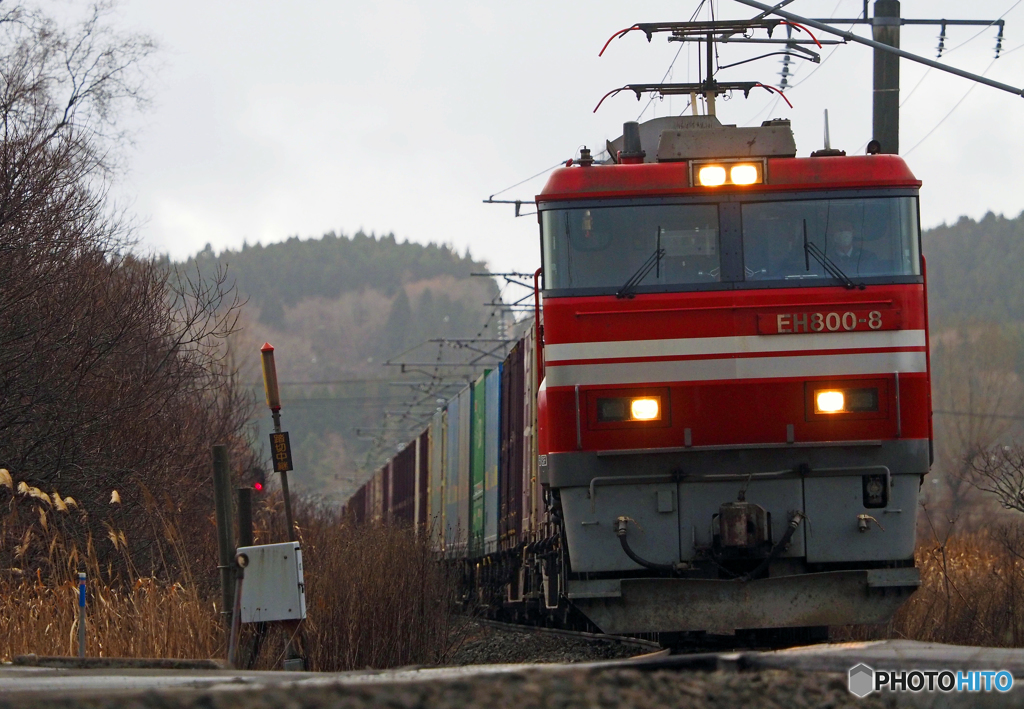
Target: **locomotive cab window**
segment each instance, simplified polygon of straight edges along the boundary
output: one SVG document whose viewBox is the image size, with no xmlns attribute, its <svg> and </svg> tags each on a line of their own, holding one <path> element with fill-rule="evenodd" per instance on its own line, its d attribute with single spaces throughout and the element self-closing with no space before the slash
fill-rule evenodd
<svg viewBox="0 0 1024 709">
<path fill-rule="evenodd" d="M 818 285 L 838 278 L 829 272 L 833 266 L 839 271 L 839 278 L 846 277 L 853 281 L 867 280 L 871 282 L 881 278 L 920 275 L 920 262 L 916 200 L 910 197 L 872 197 L 747 203 L 742 206 L 742 225 L 745 277 L 746 281 L 786 281 L 794 285 Z"/>
<path fill-rule="evenodd" d="M 721 279 L 718 205 L 691 204 L 679 205 L 599 207 L 545 210 L 542 214 L 545 289 L 599 289 L 605 292 L 618 292 L 625 288 L 640 290 L 684 290 L 690 287 L 718 283 Z"/>
</svg>

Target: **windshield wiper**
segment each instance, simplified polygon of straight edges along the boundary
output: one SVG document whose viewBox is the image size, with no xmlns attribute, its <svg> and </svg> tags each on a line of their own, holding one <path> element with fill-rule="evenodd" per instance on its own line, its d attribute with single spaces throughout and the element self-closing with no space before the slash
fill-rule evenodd
<svg viewBox="0 0 1024 709">
<path fill-rule="evenodd" d="M 616 293 L 616 298 L 632 298 L 635 294 L 635 289 L 642 281 L 656 266 L 660 266 L 660 261 L 665 255 L 666 251 L 659 246 L 655 251 L 637 270 L 623 285 Z"/>
<path fill-rule="evenodd" d="M 808 240 L 806 218 L 803 222 L 803 229 L 805 261 L 805 269 L 809 271 L 809 257 L 813 257 L 825 270 L 830 275 L 840 282 L 847 289 L 857 289 L 864 290 L 866 286 L 862 283 L 855 283 L 842 271 L 840 267 L 830 260 L 818 246 Z"/>
</svg>

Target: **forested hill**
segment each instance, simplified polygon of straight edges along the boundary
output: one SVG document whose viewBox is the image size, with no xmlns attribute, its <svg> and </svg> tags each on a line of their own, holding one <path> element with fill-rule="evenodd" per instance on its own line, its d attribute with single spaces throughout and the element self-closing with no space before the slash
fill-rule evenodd
<svg viewBox="0 0 1024 709">
<path fill-rule="evenodd" d="M 375 289 L 392 297 L 401 284 L 449 276 L 456 279 L 468 278 L 471 273 L 486 271 L 485 264 L 473 260 L 469 255 L 461 256 L 447 245 L 398 243 L 393 234 L 377 237 L 360 232 L 350 237 L 332 231 L 319 238 L 303 239 L 294 236 L 283 242 L 266 245 L 246 245 L 237 251 L 227 250 L 216 255 L 209 245 L 195 257 L 200 265 L 217 260 L 227 265 L 239 288 L 260 311 L 260 321 L 280 327 L 285 308 L 294 306 L 308 298 L 335 299 L 345 292 Z"/>
<path fill-rule="evenodd" d="M 470 275 L 487 271 L 487 265 L 444 245 L 400 243 L 391 235 L 380 237 L 359 233 L 349 237 L 331 232 L 317 239 L 292 238 L 278 244 L 248 246 L 215 254 L 209 246 L 191 260 L 208 276 L 222 265 L 246 301 L 240 323 L 242 331 L 231 341 L 244 380 L 259 399 L 263 398 L 258 349 L 266 341 L 275 345 L 286 427 L 290 431 L 296 468 L 293 479 L 299 491 L 345 499 L 362 483 L 373 441 L 357 434 L 357 430 L 379 431 L 387 423 L 387 412 L 404 409 L 423 394 L 390 381 L 398 377 L 397 367 L 382 367 L 384 362 L 432 338 L 496 337 L 503 311 L 487 305 L 498 296 L 494 279 Z M 437 359 L 436 345 L 408 356 L 414 359 Z M 269 420 L 260 406 L 257 420 L 265 430 Z"/>
<path fill-rule="evenodd" d="M 943 225 L 926 231 L 923 236 L 923 249 L 927 261 L 929 308 L 933 328 L 946 327 L 969 321 L 983 321 L 1006 324 L 1024 324 L 1024 213 L 1012 220 L 990 213 L 978 221 L 964 217 L 951 225 Z"/>
</svg>

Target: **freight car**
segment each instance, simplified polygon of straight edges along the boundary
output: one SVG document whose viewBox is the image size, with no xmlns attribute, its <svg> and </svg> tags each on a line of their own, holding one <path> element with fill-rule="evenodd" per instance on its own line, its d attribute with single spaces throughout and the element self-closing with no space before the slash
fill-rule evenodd
<svg viewBox="0 0 1024 709">
<path fill-rule="evenodd" d="M 722 126 L 714 116 L 685 116 L 626 124 L 622 137 L 609 144 L 612 164 L 597 164 L 585 150 L 577 164 L 556 170 L 537 199 L 541 236 L 544 306 L 507 359 L 439 409 L 427 430 L 352 499 L 364 517 L 403 516 L 434 531 L 437 551 L 466 565 L 468 584 L 481 602 L 515 615 L 565 618 L 577 610 L 606 632 L 622 633 L 804 628 L 887 621 L 920 582 L 913 558 L 918 491 L 931 463 L 931 417 L 925 265 L 920 249 L 918 182 L 901 158 L 891 155 L 848 156 L 830 149 L 799 159 L 788 121 L 770 121 L 757 128 Z"/>
</svg>

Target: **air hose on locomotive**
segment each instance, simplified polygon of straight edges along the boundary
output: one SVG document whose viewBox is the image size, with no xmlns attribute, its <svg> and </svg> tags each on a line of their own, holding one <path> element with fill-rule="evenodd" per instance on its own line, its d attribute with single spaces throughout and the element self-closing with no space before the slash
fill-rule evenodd
<svg viewBox="0 0 1024 709">
<path fill-rule="evenodd" d="M 786 531 L 778 542 L 774 545 L 766 558 L 752 571 L 737 578 L 737 580 L 743 582 L 749 581 L 758 576 L 766 570 L 768 566 L 786 547 L 799 526 L 806 517 L 801 511 L 795 511 L 788 525 Z"/>
<path fill-rule="evenodd" d="M 630 521 L 636 522 L 625 516 L 619 516 L 616 520 L 615 532 L 618 537 L 623 550 L 629 558 L 639 565 L 652 570 L 667 572 L 674 574 L 683 569 L 690 566 L 686 564 L 663 564 L 647 561 L 636 554 L 629 545 L 626 537 L 627 529 L 627 523 Z"/>
</svg>

